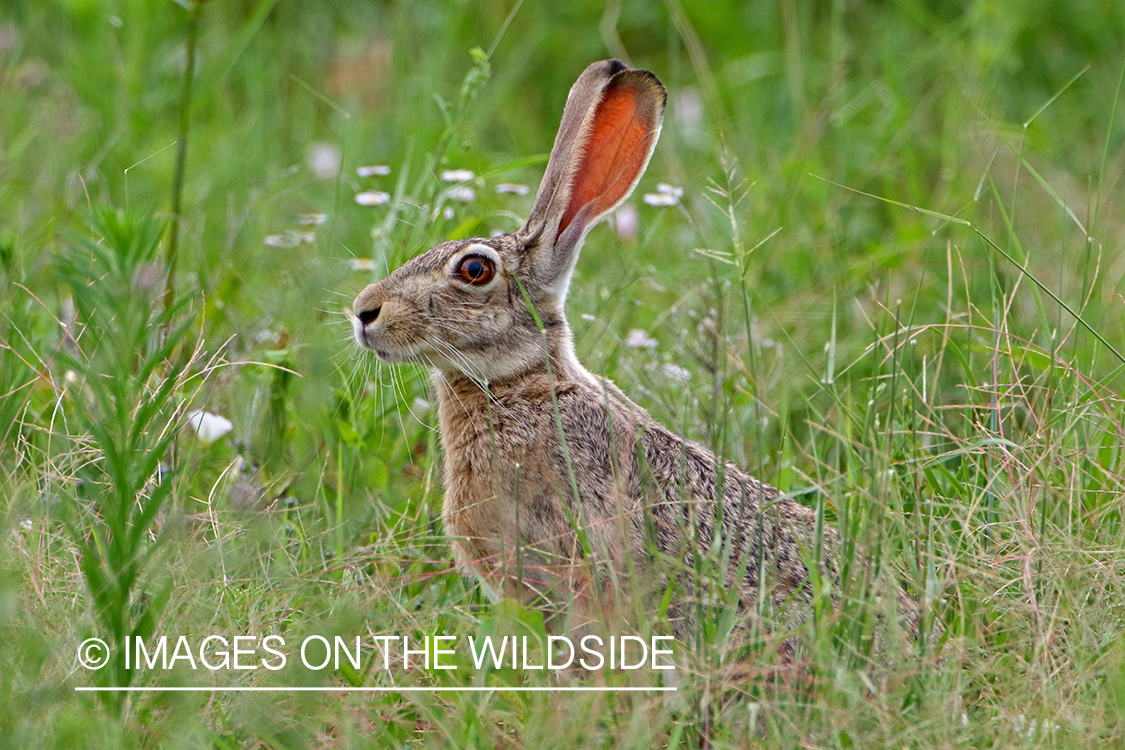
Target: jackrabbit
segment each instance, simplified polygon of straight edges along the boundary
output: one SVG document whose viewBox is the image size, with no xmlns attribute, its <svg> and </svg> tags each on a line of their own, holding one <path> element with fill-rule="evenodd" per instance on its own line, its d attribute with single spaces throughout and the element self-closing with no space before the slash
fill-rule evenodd
<svg viewBox="0 0 1125 750">
<path fill-rule="evenodd" d="M 699 602 L 748 608 L 764 594 L 776 603 L 809 599 L 808 564 L 816 560 L 822 576 L 837 577 L 838 536 L 832 528 L 818 526 L 817 514 L 729 464 L 719 466 L 709 450 L 680 438 L 658 423 L 607 379 L 590 373 L 577 361 L 563 308 L 570 280 L 586 231 L 629 197 L 649 162 L 660 134 L 666 91 L 654 74 L 610 60 L 589 65 L 571 89 L 546 171 L 526 224 L 514 233 L 489 238 L 443 242 L 362 291 L 354 301 L 354 338 L 386 363 L 424 363 L 432 369 L 445 457 L 443 520 L 458 562 L 481 579 L 491 597 L 511 596 L 584 618 L 613 607 L 613 594 L 641 591 L 634 583 L 647 574 L 677 633 L 683 632 Z M 697 575 L 705 558 L 714 562 L 709 575 Z"/>
</svg>

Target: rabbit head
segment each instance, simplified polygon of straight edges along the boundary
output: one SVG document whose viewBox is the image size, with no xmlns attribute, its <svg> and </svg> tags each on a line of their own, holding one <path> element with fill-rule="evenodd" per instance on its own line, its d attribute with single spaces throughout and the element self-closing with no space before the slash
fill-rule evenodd
<svg viewBox="0 0 1125 750">
<path fill-rule="evenodd" d="M 477 381 L 496 382 L 544 365 L 541 325 L 550 339 L 569 347 L 569 332 L 562 312 L 570 278 L 587 230 L 628 198 L 644 171 L 659 137 L 666 94 L 661 82 L 649 71 L 629 69 L 619 61 L 611 60 L 591 64 L 572 87 L 549 162 L 526 224 L 519 231 L 490 238 L 443 242 L 362 291 L 353 303 L 355 340 L 388 363 L 418 362 L 448 373 L 461 373 Z"/>
</svg>

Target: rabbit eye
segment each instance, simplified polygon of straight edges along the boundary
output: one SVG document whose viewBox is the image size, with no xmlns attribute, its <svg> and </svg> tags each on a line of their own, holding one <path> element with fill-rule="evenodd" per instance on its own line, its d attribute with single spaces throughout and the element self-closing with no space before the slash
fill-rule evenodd
<svg viewBox="0 0 1125 750">
<path fill-rule="evenodd" d="M 490 259 L 479 256 L 470 256 L 463 259 L 458 266 L 457 273 L 461 280 L 467 283 L 480 286 L 488 283 L 493 279 L 495 272 L 494 264 Z"/>
</svg>

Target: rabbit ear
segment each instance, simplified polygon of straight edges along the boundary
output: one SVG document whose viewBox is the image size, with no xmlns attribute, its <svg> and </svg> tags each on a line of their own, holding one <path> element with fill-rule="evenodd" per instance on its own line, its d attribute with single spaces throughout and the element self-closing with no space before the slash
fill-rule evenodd
<svg viewBox="0 0 1125 750">
<path fill-rule="evenodd" d="M 560 298 L 564 295 L 584 235 L 589 228 L 628 197 L 643 174 L 659 137 L 666 97 L 665 88 L 650 71 L 628 69 L 616 59 L 591 64 L 571 89 L 550 159 L 524 232 L 534 240 L 530 248 L 536 288 Z"/>
</svg>

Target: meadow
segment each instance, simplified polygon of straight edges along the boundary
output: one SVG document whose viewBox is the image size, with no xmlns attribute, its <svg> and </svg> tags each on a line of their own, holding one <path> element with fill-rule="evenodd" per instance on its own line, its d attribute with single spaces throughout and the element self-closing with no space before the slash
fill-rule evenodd
<svg viewBox="0 0 1125 750">
<path fill-rule="evenodd" d="M 1118 0 L 1001 0 L 665 1 L 312 3 L 277 0 L 17 0 L 0 5 L 0 739 L 5 747 L 1082 748 L 1125 744 L 1125 400 L 1125 183 L 1125 5 Z M 539 612 L 489 600 L 455 569 L 441 522 L 441 447 L 427 372 L 379 366 L 354 345 L 345 311 L 360 288 L 439 241 L 515 230 L 527 215 L 570 85 L 589 62 L 613 56 L 657 73 L 670 91 L 664 130 L 647 174 L 624 210 L 589 233 L 567 303 L 579 358 L 668 425 L 820 512 L 843 536 L 849 563 L 835 592 L 822 580 L 796 669 L 780 664 L 782 632 L 764 627 L 734 641 L 732 617 L 701 619 L 677 652 L 676 692 L 438 691 L 432 688 L 653 685 L 654 672 L 546 675 L 513 668 L 477 669 L 459 652 L 456 671 L 386 665 L 374 648 L 327 668 L 194 669 L 183 659 L 166 670 L 124 664 L 126 639 L 280 636 L 290 647 L 313 635 L 352 637 L 517 634 L 542 644 L 549 633 Z M 881 595 L 893 580 L 921 605 L 920 637 L 898 633 Z M 75 691 L 108 686 L 280 687 L 276 692 Z M 104 669 L 83 669 L 75 654 L 93 636 L 113 647 Z M 359 685 L 406 688 L 381 692 L 292 690 Z M 662 632 L 657 618 L 641 619 L 639 636 Z"/>
</svg>

